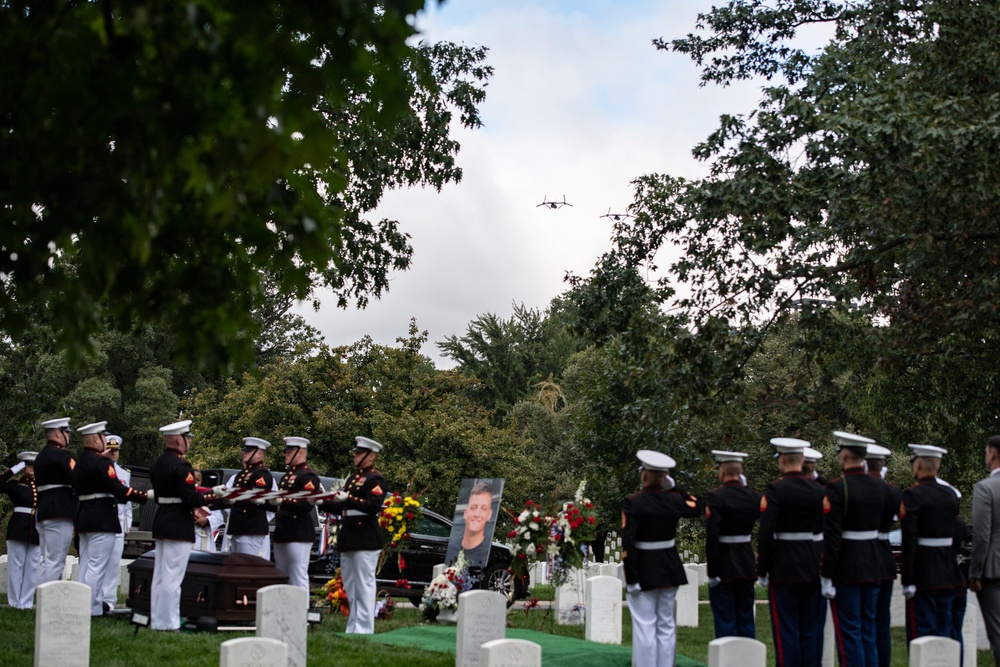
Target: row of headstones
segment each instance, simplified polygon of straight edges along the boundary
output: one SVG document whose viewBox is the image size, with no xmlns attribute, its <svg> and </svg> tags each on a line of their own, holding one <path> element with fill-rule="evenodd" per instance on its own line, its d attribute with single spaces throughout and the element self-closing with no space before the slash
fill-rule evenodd
<svg viewBox="0 0 1000 667">
<path fill-rule="evenodd" d="M 727 637 L 709 642 L 708 667 L 764 667 L 767 659 L 765 644 L 754 639 Z M 909 667 L 953 667 L 959 664 L 960 650 L 960 643 L 947 637 L 926 636 L 913 640 L 909 647 Z"/>
<path fill-rule="evenodd" d="M 566 625 L 590 624 L 588 617 L 597 616 L 606 619 L 617 610 L 620 615 L 621 586 L 625 583 L 621 564 L 593 564 L 584 569 L 571 572 L 567 582 L 556 588 L 553 606 L 556 623 Z M 706 564 L 685 564 L 689 585 L 679 587 L 676 597 L 675 621 L 679 627 L 697 627 L 699 623 L 698 584 L 707 582 Z M 965 664 L 975 664 L 977 649 L 989 650 L 989 643 L 976 596 L 970 594 L 962 630 Z M 902 594 L 902 588 L 898 581 L 893 588 L 891 612 L 891 626 L 905 627 L 905 600 Z M 828 613 L 824 636 L 824 652 L 823 667 L 832 667 L 835 662 L 832 614 Z M 593 576 L 615 577 L 620 584 L 616 592 L 610 585 L 592 597 L 588 581 Z M 607 643 L 620 643 L 620 634 L 615 634 L 614 625 L 600 624 L 607 632 L 596 632 L 593 637 L 587 631 L 587 639 Z M 548 581 L 545 563 L 537 563 L 530 572 L 532 583 Z"/>
<path fill-rule="evenodd" d="M 252 664 L 262 667 L 306 667 L 308 592 L 301 588 L 288 585 L 273 585 L 258 589 L 256 601 L 256 637 L 225 641 L 220 648 L 220 667 L 226 667 Z M 74 581 L 55 581 L 38 586 L 36 600 L 34 667 L 89 667 L 91 627 L 90 604 L 90 586 Z"/>
<path fill-rule="evenodd" d="M 79 566 L 79 558 L 72 556 L 67 556 L 61 580 L 75 580 Z M 121 560 L 119 564 L 119 591 L 127 593 L 128 589 L 129 575 L 127 567 L 133 560 Z M 0 555 L 0 594 L 6 595 L 7 591 L 7 554 Z"/>
</svg>

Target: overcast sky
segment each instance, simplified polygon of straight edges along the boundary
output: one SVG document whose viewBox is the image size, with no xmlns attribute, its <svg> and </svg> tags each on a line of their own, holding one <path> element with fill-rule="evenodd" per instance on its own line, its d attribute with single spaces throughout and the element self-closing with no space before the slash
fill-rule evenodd
<svg viewBox="0 0 1000 667">
<path fill-rule="evenodd" d="M 465 172 L 462 182 L 437 191 L 419 189 L 389 193 L 375 217 L 397 218 L 412 238 L 414 254 L 410 271 L 393 274 L 389 293 L 363 310 L 337 310 L 333 297 L 318 295 L 325 306 L 316 314 L 306 305 L 299 310 L 334 345 L 350 344 L 369 334 L 377 343 L 391 344 L 406 333 L 411 316 L 431 336 L 423 351 L 441 368 L 454 365 L 440 355 L 435 343 L 452 334 L 462 335 L 475 316 L 489 312 L 508 318 L 514 302 L 541 309 L 567 288 L 563 280 L 567 271 L 586 276 L 600 254 L 609 248 L 610 221 L 599 216 L 624 211 L 632 200 L 631 179 L 652 171 L 696 178 L 707 169 L 691 157 L 691 148 L 716 128 L 719 114 L 751 111 L 760 96 L 759 84 L 699 88 L 698 67 L 687 57 L 654 49 L 652 39 L 681 37 L 694 30 L 696 15 L 712 3 L 688 0 L 613 2 L 601 1 L 531 2 L 520 0 L 451 0 L 421 16 L 418 26 L 426 40 L 485 45 L 494 71 L 482 109 L 484 127 L 474 131 L 456 130 L 462 148 L 457 160 Z M 544 200 L 563 199 L 573 205 L 554 210 L 536 206 Z"/>
</svg>

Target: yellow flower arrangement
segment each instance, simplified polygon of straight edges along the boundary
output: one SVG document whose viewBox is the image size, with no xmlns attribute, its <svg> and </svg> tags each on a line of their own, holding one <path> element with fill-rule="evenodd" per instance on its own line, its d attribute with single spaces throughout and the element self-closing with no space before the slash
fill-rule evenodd
<svg viewBox="0 0 1000 667">
<path fill-rule="evenodd" d="M 349 616 L 349 603 L 346 592 L 343 587 L 343 583 L 340 568 L 338 568 L 333 579 L 330 580 L 324 585 L 323 590 L 330 605 L 330 613 L 338 611 L 345 616 Z"/>
<path fill-rule="evenodd" d="M 397 492 L 390 495 L 385 502 L 379 516 L 379 523 L 386 531 L 387 546 L 392 549 L 398 549 L 410 538 L 410 525 L 418 525 L 422 516 L 422 507 L 419 501 L 413 496 L 403 496 Z"/>
</svg>

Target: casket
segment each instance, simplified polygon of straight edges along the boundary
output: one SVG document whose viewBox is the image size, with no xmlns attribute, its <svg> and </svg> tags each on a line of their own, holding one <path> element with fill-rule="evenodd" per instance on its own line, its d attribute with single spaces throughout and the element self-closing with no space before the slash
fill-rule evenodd
<svg viewBox="0 0 1000 667">
<path fill-rule="evenodd" d="M 271 585 L 288 583 L 288 577 L 269 560 L 245 554 L 192 551 L 181 589 L 180 616 L 194 620 L 204 616 L 214 617 L 218 623 L 256 623 L 256 594 L 258 589 Z M 133 611 L 149 612 L 151 605 L 151 590 L 156 549 L 145 553 L 128 566 L 130 576 L 127 604 Z"/>
</svg>

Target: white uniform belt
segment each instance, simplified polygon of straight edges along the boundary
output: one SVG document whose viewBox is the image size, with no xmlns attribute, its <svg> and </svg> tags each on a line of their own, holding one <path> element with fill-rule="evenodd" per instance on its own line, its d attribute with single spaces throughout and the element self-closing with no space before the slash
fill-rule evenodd
<svg viewBox="0 0 1000 667">
<path fill-rule="evenodd" d="M 917 541 L 918 546 L 933 547 L 950 547 L 953 543 L 953 539 L 950 537 L 943 537 L 941 538 L 918 538 Z"/>
<path fill-rule="evenodd" d="M 28 507 L 17 506 L 13 508 L 13 512 L 18 513 L 33 514 L 35 509 Z"/>
<path fill-rule="evenodd" d="M 635 542 L 635 548 L 641 550 L 657 550 L 673 548 L 675 545 L 675 539 L 659 541 L 652 542 L 640 541 Z"/>
<path fill-rule="evenodd" d="M 180 504 L 183 502 L 181 498 L 173 497 L 165 497 L 163 498 L 156 498 L 156 503 L 161 505 L 174 504 Z"/>
<path fill-rule="evenodd" d="M 734 544 L 751 543 L 751 535 L 720 535 L 718 538 L 719 543 L 724 544 Z"/>
<path fill-rule="evenodd" d="M 359 510 L 349 509 L 345 509 L 342 516 L 374 516 L 366 512 Z"/>
<path fill-rule="evenodd" d="M 109 493 L 93 493 L 79 496 L 79 501 L 87 501 L 96 499 L 107 498 L 113 498 L 114 496 Z"/>
<path fill-rule="evenodd" d="M 775 539 L 782 541 L 822 541 L 824 536 L 820 533 L 800 532 L 779 532 L 775 534 Z"/>
<path fill-rule="evenodd" d="M 61 488 L 72 488 L 67 484 L 48 484 L 37 487 L 36 492 L 42 492 L 54 489 Z"/>
<path fill-rule="evenodd" d="M 878 530 L 860 531 L 844 530 L 841 535 L 844 540 L 859 541 L 864 541 L 878 539 Z"/>
<path fill-rule="evenodd" d="M 886 532 L 879 532 L 878 531 L 877 536 L 879 540 L 888 540 L 890 535 Z"/>
</svg>

